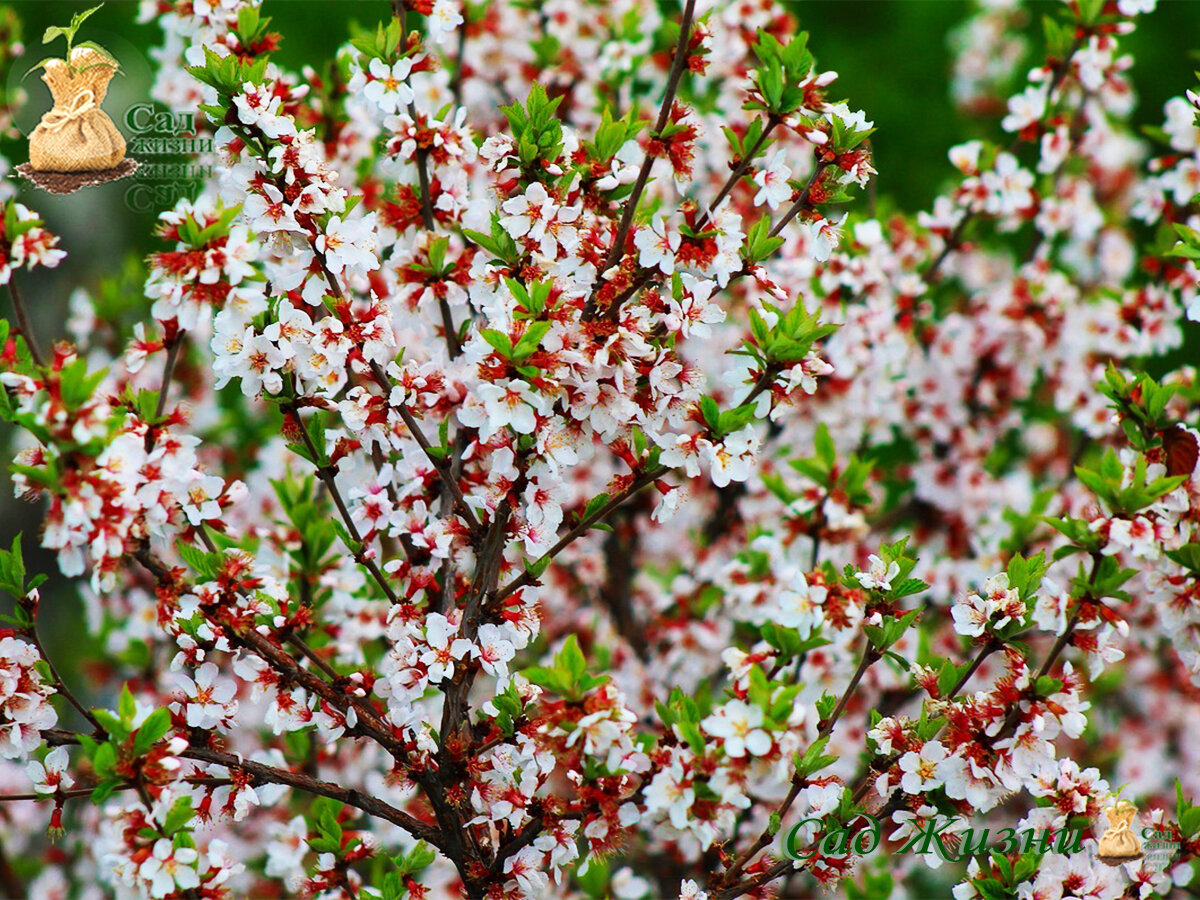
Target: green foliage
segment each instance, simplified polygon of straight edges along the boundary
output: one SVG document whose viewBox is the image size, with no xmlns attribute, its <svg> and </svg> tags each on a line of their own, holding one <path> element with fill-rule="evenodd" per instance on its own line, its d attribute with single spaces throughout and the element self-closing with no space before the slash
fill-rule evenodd
<svg viewBox="0 0 1200 900">
<path fill-rule="evenodd" d="M 314 799 L 306 816 L 309 829 L 308 845 L 315 853 L 329 853 L 341 858 L 359 842 L 357 838 L 346 839 L 341 820 L 342 804 L 328 797 L 320 796 Z"/>
<path fill-rule="evenodd" d="M 1135 514 L 1166 494 L 1176 489 L 1186 480 L 1186 476 L 1166 476 L 1149 479 L 1147 475 L 1147 465 L 1145 457 L 1139 454 L 1127 485 L 1123 484 L 1126 472 L 1115 451 L 1110 448 L 1105 453 L 1096 469 L 1089 469 L 1082 466 L 1075 467 L 1075 473 L 1078 479 L 1115 513 L 1126 515 Z"/>
<path fill-rule="evenodd" d="M 894 880 L 892 874 L 885 872 L 874 873 L 866 872 L 863 877 L 863 882 L 861 886 L 853 880 L 846 880 L 843 884 L 846 891 L 847 900 L 888 900 L 892 895 L 894 887 Z"/>
<path fill-rule="evenodd" d="M 462 234 L 469 240 L 484 250 L 492 257 L 492 261 L 511 267 L 516 265 L 520 261 L 521 253 L 514 240 L 499 223 L 499 218 L 498 214 L 493 214 L 490 233 L 486 234 L 469 229 L 462 229 Z"/>
<path fill-rule="evenodd" d="M 1035 596 L 1049 565 L 1043 552 L 1039 551 L 1036 555 L 1028 558 L 1015 554 L 1009 561 L 1006 571 L 1009 588 L 1017 590 L 1020 598 L 1028 604 L 1032 602 Z"/>
<path fill-rule="evenodd" d="M 223 124 L 225 110 L 229 108 L 228 99 L 241 92 L 245 83 L 259 84 L 263 81 L 269 60 L 266 56 L 259 56 L 252 62 L 243 59 L 235 54 L 222 57 L 218 55 L 208 47 L 204 47 L 205 64 L 187 67 L 188 73 L 201 82 L 214 88 L 222 98 L 222 105 L 215 107 L 208 106 L 202 107 L 216 125 Z"/>
<path fill-rule="evenodd" d="M 390 64 L 403 56 L 403 36 L 398 18 L 390 17 L 386 24 L 380 23 L 373 32 L 354 28 L 350 38 L 350 44 L 368 58 L 378 58 Z"/>
<path fill-rule="evenodd" d="M 1165 550 L 1165 555 L 1172 560 L 1187 569 L 1195 575 L 1200 575 L 1200 543 L 1193 541 L 1174 550 Z"/>
<path fill-rule="evenodd" d="M 1114 556 L 1093 556 L 1094 561 L 1089 573 L 1081 562 L 1077 575 L 1071 580 L 1071 594 L 1076 597 L 1087 596 L 1097 600 L 1105 598 L 1111 598 L 1127 601 L 1131 598 L 1120 588 L 1137 574 L 1137 570 L 1122 567 Z"/>
<path fill-rule="evenodd" d="M 523 673 L 531 682 L 540 686 L 573 702 L 580 702 L 587 692 L 607 682 L 608 675 L 595 676 L 587 674 L 587 662 L 579 646 L 577 637 L 573 634 L 568 636 L 559 652 L 555 656 L 551 667 L 534 667 L 525 669 Z"/>
<path fill-rule="evenodd" d="M 210 552 L 193 543 L 181 539 L 176 542 L 176 550 L 185 563 L 203 580 L 208 581 L 215 580 L 224 563 L 224 555 L 218 552 Z"/>
<path fill-rule="evenodd" d="M 703 396 L 700 401 L 700 410 L 704 420 L 714 440 L 719 440 L 730 434 L 742 430 L 756 418 L 756 407 L 754 403 L 746 403 L 729 410 L 721 410 L 715 400 L 710 396 Z"/>
<path fill-rule="evenodd" d="M 870 503 L 871 499 L 867 484 L 874 468 L 873 464 L 860 458 L 857 454 L 851 454 L 844 467 L 838 467 L 836 449 L 828 428 L 824 423 L 819 423 L 814 438 L 815 456 L 798 458 L 788 462 L 790 466 L 828 492 L 838 491 L 844 494 L 850 505 L 864 506 Z M 800 492 L 789 489 L 781 476 L 769 474 L 764 474 L 764 480 L 770 490 L 785 504 L 789 504 L 801 496 Z"/>
<path fill-rule="evenodd" d="M 766 727 L 770 730 L 785 730 L 789 719 L 796 706 L 796 698 L 804 687 L 802 684 L 780 684 L 770 682 L 761 668 L 756 665 L 749 670 L 748 702 L 762 710 Z"/>
<path fill-rule="evenodd" d="M 1097 384 L 1097 389 L 1111 400 L 1110 407 L 1117 411 L 1121 418 L 1121 425 L 1126 437 L 1135 449 L 1144 451 L 1162 443 L 1159 434 L 1174 426 L 1174 421 L 1166 415 L 1166 406 L 1176 391 L 1174 387 L 1161 385 L 1147 373 L 1139 373 L 1132 379 L 1128 378 L 1110 362 L 1103 380 Z"/>
<path fill-rule="evenodd" d="M 66 41 L 67 48 L 63 59 L 72 75 L 100 66 L 111 68 L 120 72 L 119 64 L 109 51 L 93 41 L 85 41 L 75 44 L 75 37 L 82 23 L 93 14 L 102 8 L 103 4 L 75 14 L 67 26 L 48 26 L 43 35 L 42 44 L 49 44 L 61 37 Z M 76 68 L 71 60 L 73 49 L 86 49 L 94 50 L 104 58 L 104 62 Z M 27 76 L 57 58 L 49 57 L 38 62 L 24 74 Z"/>
<path fill-rule="evenodd" d="M 802 637 L 797 629 L 789 628 L 772 623 L 767 623 L 761 627 L 761 636 L 769 645 L 777 651 L 779 661 L 786 662 L 795 659 L 814 649 L 831 644 L 830 641 L 815 634 L 806 638 Z"/>
<path fill-rule="evenodd" d="M 515 684 L 510 681 L 503 692 L 496 695 L 491 702 L 497 712 L 494 721 L 506 737 L 515 734 L 517 720 L 523 715 L 524 704 L 516 688 Z"/>
<path fill-rule="evenodd" d="M 896 643 L 913 623 L 919 614 L 920 610 L 913 610 L 898 617 L 885 620 L 884 624 L 878 626 L 870 625 L 864 625 L 863 630 L 874 648 L 881 652 L 885 652 Z"/>
<path fill-rule="evenodd" d="M 39 587 L 47 577 L 39 573 L 27 582 L 21 544 L 22 537 L 19 533 L 14 536 L 10 550 L 0 549 L 0 589 L 20 600 Z"/>
<path fill-rule="evenodd" d="M 103 802 L 126 780 L 120 771 L 128 771 L 166 737 L 171 728 L 170 712 L 165 707 L 152 711 L 138 724 L 137 704 L 127 685 L 123 685 L 115 711 L 97 708 L 91 712 L 105 733 L 106 739 L 99 740 L 87 735 L 80 735 L 80 743 L 95 772 L 96 784 L 92 793 L 92 802 L 98 804 Z M 172 830 L 178 831 L 184 826 L 180 824 Z"/>
<path fill-rule="evenodd" d="M 824 737 L 809 745 L 803 754 L 797 753 L 794 758 L 796 777 L 802 779 L 807 779 L 837 761 L 837 756 L 823 753 L 830 738 Z"/>
<path fill-rule="evenodd" d="M 323 495 L 316 490 L 315 479 L 311 476 L 300 478 L 290 476 L 271 482 L 284 514 L 299 538 L 298 545 L 293 542 L 287 553 L 296 564 L 296 575 L 300 582 L 300 595 L 308 606 L 317 605 L 310 594 L 320 575 L 333 561 L 331 554 L 338 536 L 327 503 L 317 501 Z"/>
<path fill-rule="evenodd" d="M 684 694 L 680 688 L 674 687 L 666 703 L 655 701 L 656 710 L 665 727 L 671 730 L 676 737 L 686 743 L 698 757 L 704 756 L 706 742 L 700 730 L 699 724 L 706 714 L 707 709 L 701 706 L 700 699 Z"/>
<path fill-rule="evenodd" d="M 307 418 L 302 420 L 302 425 L 309 438 L 308 443 L 302 440 L 287 442 L 287 448 L 319 469 L 327 466 L 329 462 L 325 447 L 325 431 L 331 416 L 322 410 L 315 410 Z"/>
<path fill-rule="evenodd" d="M 817 313 L 809 314 L 802 303 L 797 303 L 785 313 L 778 307 L 764 301 L 763 307 L 775 316 L 775 324 L 769 324 L 764 316 L 754 309 L 749 312 L 752 339 L 745 342 L 739 352 L 752 357 L 762 366 L 787 367 L 803 361 L 812 349 L 813 345 L 836 331 L 838 326 L 821 324 Z"/>
<path fill-rule="evenodd" d="M 747 233 L 745 245 L 743 251 L 744 258 L 750 263 L 758 263 L 770 258 L 785 240 L 781 237 L 774 237 L 770 235 L 771 225 L 770 216 L 764 215 L 753 224 Z M 751 310 L 752 316 L 757 316 L 756 312 Z"/>
<path fill-rule="evenodd" d="M 507 118 L 516 144 L 518 157 L 523 167 L 530 167 L 537 160 L 552 162 L 558 158 L 562 149 L 562 126 L 555 112 L 562 100 L 561 96 L 551 100 L 542 85 L 535 82 L 524 107 L 516 103 L 500 108 Z"/>
<path fill-rule="evenodd" d="M 752 77 L 760 99 L 746 103 L 746 108 L 762 110 L 781 118 L 796 112 L 804 105 L 804 90 L 798 85 L 808 77 L 815 64 L 815 60 L 808 48 L 808 32 L 800 32 L 786 45 L 770 34 L 760 29 L 753 48 L 759 63 L 755 68 Z"/>
<path fill-rule="evenodd" d="M 262 17 L 260 8 L 253 6 L 245 6 L 238 11 L 236 26 L 234 31 L 242 47 L 247 48 L 255 47 L 261 44 L 268 35 L 268 27 L 271 20 L 270 17 Z"/>
<path fill-rule="evenodd" d="M 517 303 L 517 309 L 514 315 L 519 320 L 535 319 L 546 311 L 554 286 L 553 279 L 534 280 L 527 286 L 515 278 L 505 277 L 504 282 L 512 294 Z"/>
<path fill-rule="evenodd" d="M 601 120 L 593 140 L 583 142 L 590 159 L 594 162 L 608 163 L 628 141 L 635 139 L 645 125 L 643 121 L 638 119 L 632 109 L 626 115 L 618 119 L 613 118 L 610 110 L 606 108 L 602 113 Z M 626 192 L 633 188 L 626 186 Z"/>
<path fill-rule="evenodd" d="M 1180 830 L 1185 838 L 1190 839 L 1200 834 L 1200 806 L 1195 805 L 1190 798 L 1185 796 L 1181 782 L 1177 778 L 1175 782 L 1176 794 L 1176 814 Z"/>
</svg>

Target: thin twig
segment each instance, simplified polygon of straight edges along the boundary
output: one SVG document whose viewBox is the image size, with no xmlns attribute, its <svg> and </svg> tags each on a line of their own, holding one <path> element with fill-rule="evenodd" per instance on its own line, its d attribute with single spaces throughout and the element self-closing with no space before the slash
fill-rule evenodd
<svg viewBox="0 0 1200 900">
<path fill-rule="evenodd" d="M 591 515 L 583 519 L 536 561 L 535 566 L 541 564 L 543 560 L 550 561 L 594 525 L 602 520 L 640 490 L 670 470 L 666 467 L 661 466 L 640 475 L 624 490 Z M 537 579 L 527 570 L 496 592 L 495 602 L 499 603 L 518 590 L 533 583 Z"/>
<path fill-rule="evenodd" d="M 16 280 L 16 273 L 12 272 L 9 279 L 8 288 L 20 332 L 24 339 L 34 362 L 40 367 L 44 365 L 44 361 L 24 304 L 23 299 L 17 287 Z"/>
<path fill-rule="evenodd" d="M 247 759 L 239 755 L 202 747 L 190 747 L 178 754 L 184 758 L 244 772 L 260 782 L 281 784 L 313 794 L 331 798 L 398 825 L 414 836 L 440 847 L 441 839 L 437 829 L 375 797 L 303 774 Z M 54 746 L 79 744 L 78 734 L 55 729 L 43 732 L 48 744 Z M 131 784 L 127 787 L 131 789 L 138 786 Z"/>
<path fill-rule="evenodd" d="M 872 644 L 868 643 L 860 659 L 859 664 L 829 717 L 821 723 L 815 741 L 820 741 L 829 736 L 847 707 L 850 699 L 870 666 L 883 656 Z M 758 853 L 770 843 L 774 834 L 769 825 L 759 835 L 757 839 L 741 854 L 721 877 L 721 883 L 726 884 L 733 880 Z M 806 785 L 806 781 L 797 773 L 793 777 L 791 786 L 788 793 L 771 818 L 781 820 L 787 813 L 800 792 Z M 724 891 L 717 896 L 725 896 Z"/>
<path fill-rule="evenodd" d="M 593 318 L 596 312 L 595 301 L 603 282 L 603 274 L 619 263 L 625 254 L 625 243 L 656 157 L 648 150 L 644 157 L 631 193 L 624 202 L 624 208 L 613 243 L 600 270 L 601 275 L 591 293 L 584 310 L 584 319 Z M 676 92 L 687 62 L 687 49 L 695 7 L 695 0 L 686 0 L 680 23 L 680 31 L 663 99 L 651 138 L 657 141 L 668 123 Z"/>
</svg>

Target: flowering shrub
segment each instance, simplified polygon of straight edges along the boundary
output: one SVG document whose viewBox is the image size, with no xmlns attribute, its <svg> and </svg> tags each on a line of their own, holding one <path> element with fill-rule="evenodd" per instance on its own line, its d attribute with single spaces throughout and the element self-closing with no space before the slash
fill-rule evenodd
<svg viewBox="0 0 1200 900">
<path fill-rule="evenodd" d="M 995 135 L 953 148 L 957 180 L 926 212 L 877 216 L 863 189 L 873 176 L 871 115 L 842 100 L 790 15 L 769 0 L 725 4 L 396 2 L 394 17 L 356 35 L 326 71 L 287 72 L 270 59 L 282 38 L 252 0 L 142 3 L 164 30 L 154 97 L 175 111 L 201 109 L 220 156 L 198 196 L 164 212 L 141 290 L 108 287 L 73 301 L 69 340 L 39 344 L 23 311 L 39 274 L 69 251 L 16 199 L 6 199 L 0 266 L 16 315 L 3 329 L 0 414 L 25 435 L 12 469 L 20 497 L 41 504 L 36 538 L 81 585 L 88 627 L 108 654 L 93 708 L 60 675 L 39 635 L 39 578 L 28 578 L 19 545 L 0 556 L 0 584 L 18 603 L 0 642 L 0 753 L 6 786 L 6 886 L 49 897 L 760 897 L 831 886 L 847 897 L 1152 897 L 1192 883 L 1200 850 L 1200 743 L 1200 489 L 1192 319 L 1200 319 L 1200 134 L 1195 93 L 1168 102 L 1163 127 L 1143 141 L 1127 124 L 1133 104 L 1121 42 L 1154 0 L 1071 0 L 1045 19 L 1046 54 L 1007 104 L 995 93 L 1026 56 L 1006 4 L 986 4 L 961 31 L 954 99 L 969 109 L 1003 108 Z M 1179 847 L 1167 867 L 1094 860 L 1099 813 L 1120 786 Z M 1079 854 L 1020 844 L 979 855 L 962 828 L 983 816 L 998 829 L 1085 832 Z M 861 830 L 866 812 L 883 822 L 882 840 L 830 853 L 827 835 Z M 895 852 L 949 817 L 943 855 Z"/>
</svg>

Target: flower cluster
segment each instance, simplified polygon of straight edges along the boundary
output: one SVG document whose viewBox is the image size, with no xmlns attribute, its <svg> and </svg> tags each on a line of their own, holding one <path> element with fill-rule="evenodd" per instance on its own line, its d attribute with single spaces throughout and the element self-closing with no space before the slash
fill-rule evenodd
<svg viewBox="0 0 1200 900">
<path fill-rule="evenodd" d="M 8 284 L 14 273 L 23 267 L 28 270 L 41 266 L 51 268 L 56 267 L 66 255 L 65 251 L 58 248 L 58 238 L 43 227 L 44 223 L 36 214 L 20 203 L 10 200 L 2 204 L 3 220 L 0 224 L 0 285 Z"/>
<path fill-rule="evenodd" d="M 13 470 L 18 497 L 44 504 L 36 538 L 79 587 L 103 685 L 72 693 L 80 667 L 54 667 L 18 547 L 0 553 L 0 587 L 19 601 L 0 643 L 0 776 L 12 776 L 13 843 L 36 847 L 44 807 L 62 847 L 39 858 L 30 895 L 416 897 L 767 897 L 836 884 L 846 896 L 1146 897 L 1189 884 L 1200 849 L 1196 692 L 1200 683 L 1200 386 L 1187 319 L 1200 319 L 1200 102 L 1192 92 L 1167 102 L 1156 151 L 1135 135 L 1128 37 L 1151 0 L 1072 0 L 1046 17 L 1044 42 L 1016 34 L 1027 15 L 1016 3 L 982 3 L 955 38 L 954 101 L 979 119 L 975 138 L 950 149 L 945 192 L 915 214 L 863 198 L 875 172 L 873 116 L 842 99 L 785 8 L 772 0 L 526 4 L 409 0 L 301 73 L 272 58 L 283 37 L 254 0 L 142 3 L 164 34 L 152 95 L 175 111 L 200 109 L 215 150 L 202 191 L 159 213 L 160 250 L 71 301 L 70 339 L 41 354 L 12 271 L 59 263 L 58 241 L 24 205 L 6 202 L 0 257 L 20 334 L 0 322 L 0 417 L 22 432 Z M 1097 863 L 1094 823 L 1119 783 L 1180 841 L 1171 866 Z M 1016 844 L 979 861 L 969 816 L 1001 829 L 1087 831 L 1080 852 L 1061 856 Z M 830 841 L 862 830 L 866 813 L 882 823 L 880 847 Z M 893 852 L 936 831 L 945 853 Z"/>
<path fill-rule="evenodd" d="M 17 637 L 9 635 L 0 638 L 0 755 L 7 759 L 19 759 L 28 755 L 42 743 L 42 732 L 55 726 L 59 715 L 50 701 L 55 692 L 39 670 L 41 655 L 36 646 Z"/>
</svg>

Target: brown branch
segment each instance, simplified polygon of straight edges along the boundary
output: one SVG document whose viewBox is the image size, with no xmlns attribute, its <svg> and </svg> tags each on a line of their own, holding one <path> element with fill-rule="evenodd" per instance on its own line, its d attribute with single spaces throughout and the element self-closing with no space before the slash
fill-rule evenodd
<svg viewBox="0 0 1200 900">
<path fill-rule="evenodd" d="M 104 731 L 95 716 L 74 696 L 57 670 L 45 649 L 38 633 L 36 623 L 37 614 L 35 611 L 31 616 L 33 623 L 30 628 L 29 635 L 42 660 L 45 662 L 58 693 L 62 695 L 91 726 L 98 731 Z"/>
<path fill-rule="evenodd" d="M 45 364 L 26 310 L 23 300 L 16 283 L 16 272 L 11 272 L 8 284 L 8 288 L 20 332 L 24 339 L 34 363 L 40 367 Z"/>
<path fill-rule="evenodd" d="M 27 889 L 23 881 L 13 867 L 7 853 L 2 840 L 0 840 L 0 889 L 4 891 L 4 896 L 16 900 L 24 900 L 28 896 Z"/>
<path fill-rule="evenodd" d="M 772 112 L 768 115 L 763 131 L 752 146 L 741 159 L 700 220 L 695 230 L 700 233 L 711 219 L 713 213 L 725 197 L 730 193 L 740 180 L 748 171 L 755 158 L 773 130 L 781 123 L 782 119 L 776 113 Z"/>
<path fill-rule="evenodd" d="M 414 836 L 442 848 L 441 836 L 437 829 L 375 797 L 303 774 L 246 759 L 239 755 L 203 747 L 190 746 L 179 755 L 184 758 L 244 772 L 260 783 L 282 784 L 311 794 L 328 797 L 354 807 L 368 814 L 396 824 Z M 79 744 L 78 736 L 72 732 L 55 729 L 43 732 L 47 743 L 53 746 Z M 129 784 L 119 789 L 134 789 L 139 785 Z M 223 783 L 226 779 L 213 779 L 211 783 Z"/>
<path fill-rule="evenodd" d="M 585 306 L 584 315 L 585 320 L 595 317 L 596 312 L 595 301 L 603 282 L 603 274 L 619 263 L 625 254 L 625 243 L 655 160 L 654 154 L 647 150 L 631 193 L 624 203 L 624 208 L 614 241 L 600 270 L 600 275 Z M 695 0 L 686 0 L 680 23 L 680 31 L 663 99 L 651 138 L 657 141 L 668 123 L 676 92 L 687 62 L 687 49 L 695 7 Z"/>
<path fill-rule="evenodd" d="M 416 419 L 406 405 L 398 404 L 396 408 L 409 431 L 438 473 L 444 485 L 454 495 L 454 508 L 465 521 L 474 536 L 478 536 L 482 531 L 482 527 L 466 500 L 448 462 L 432 452 L 432 446 L 421 429 Z M 377 363 L 372 363 L 372 371 L 375 381 L 384 390 L 390 392 L 391 386 L 385 372 Z"/>
<path fill-rule="evenodd" d="M 829 718 L 820 724 L 816 738 L 818 742 L 829 736 L 844 712 L 849 701 L 870 666 L 883 656 L 869 641 L 861 657 L 857 668 L 843 692 Z M 727 871 L 720 876 L 720 883 L 725 884 L 737 877 L 754 856 L 770 843 L 775 833 L 768 825 L 746 851 L 739 855 Z M 794 776 L 788 793 L 771 818 L 782 820 L 807 782 L 797 772 Z M 724 891 L 716 896 L 726 896 Z M 792 866 L 792 861 L 788 860 L 788 866 Z M 739 895 L 735 893 L 728 896 Z"/>
<path fill-rule="evenodd" d="M 322 457 L 299 416 L 298 411 L 294 404 L 288 407 L 295 419 L 305 447 L 315 464 L 317 477 L 322 481 L 351 537 L 358 546 L 354 548 L 354 555 L 357 562 L 365 567 L 393 605 L 399 604 L 400 600 L 377 563 L 369 554 L 365 543 L 336 483 L 337 468 L 333 466 L 324 466 L 317 463 Z"/>
<path fill-rule="evenodd" d="M 178 331 L 167 347 L 168 353 L 164 368 L 154 416 L 155 423 L 161 419 L 165 410 L 170 384 L 186 331 Z M 152 422 L 149 425 L 145 438 L 144 447 L 147 454 L 152 451 L 157 439 L 157 431 Z"/>
<path fill-rule="evenodd" d="M 814 166 L 813 170 L 800 195 L 776 225 L 770 230 L 769 235 L 775 237 L 801 212 L 811 208 L 809 203 L 812 190 L 829 164 L 819 159 Z"/>
<path fill-rule="evenodd" d="M 552 560 L 564 549 L 598 522 L 603 520 L 637 492 L 667 472 L 669 468 L 660 466 L 636 477 L 626 489 L 611 499 L 602 507 L 591 515 L 583 519 L 536 561 L 535 565 L 545 560 Z M 537 579 L 527 570 L 496 592 L 495 602 L 499 603 L 518 590 L 533 583 Z"/>
</svg>

